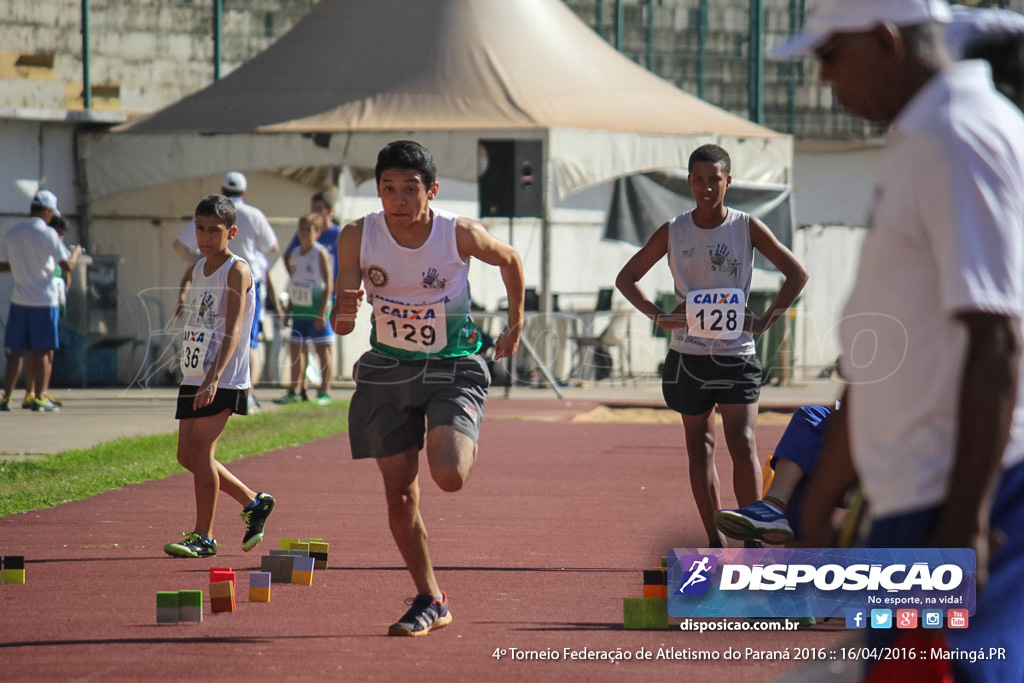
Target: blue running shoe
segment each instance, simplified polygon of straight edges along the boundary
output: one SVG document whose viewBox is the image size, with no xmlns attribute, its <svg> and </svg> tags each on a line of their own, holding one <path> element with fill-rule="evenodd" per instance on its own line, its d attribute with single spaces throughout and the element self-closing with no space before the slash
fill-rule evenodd
<svg viewBox="0 0 1024 683">
<path fill-rule="evenodd" d="M 411 607 L 400 620 L 390 626 L 388 632 L 388 636 L 411 636 L 415 637 L 427 635 L 432 629 L 444 627 L 452 622 L 452 616 L 448 608 L 447 597 L 442 590 L 442 600 L 438 601 L 431 594 L 420 594 L 411 600 Z"/>
<path fill-rule="evenodd" d="M 734 510 L 719 510 L 714 513 L 715 525 L 722 533 L 731 538 L 743 541 L 760 541 L 776 545 L 784 544 L 793 538 L 793 532 L 784 514 L 762 501 L 757 501 L 745 508 Z"/>
</svg>

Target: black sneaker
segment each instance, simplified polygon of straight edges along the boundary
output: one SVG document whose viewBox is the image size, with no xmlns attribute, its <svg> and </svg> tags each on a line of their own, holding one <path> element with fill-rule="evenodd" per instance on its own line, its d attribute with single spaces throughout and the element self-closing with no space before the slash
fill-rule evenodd
<svg viewBox="0 0 1024 683">
<path fill-rule="evenodd" d="M 452 616 L 448 608 L 447 597 L 442 590 L 442 601 L 437 601 L 431 594 L 420 594 L 411 600 L 411 607 L 400 620 L 390 626 L 388 632 L 388 636 L 411 636 L 415 637 L 427 635 L 432 629 L 444 627 L 452 622 Z"/>
<path fill-rule="evenodd" d="M 247 552 L 260 543 L 264 535 L 264 524 L 275 506 L 275 499 L 267 493 L 257 493 L 255 500 L 238 515 L 246 522 L 246 532 L 242 544 L 242 549 Z"/>
<path fill-rule="evenodd" d="M 173 557 L 187 557 L 191 558 L 210 557 L 217 555 L 217 545 L 216 540 L 206 538 L 195 532 L 191 532 L 182 534 L 186 537 L 184 541 L 176 543 L 169 543 L 164 546 L 164 552 Z"/>
</svg>

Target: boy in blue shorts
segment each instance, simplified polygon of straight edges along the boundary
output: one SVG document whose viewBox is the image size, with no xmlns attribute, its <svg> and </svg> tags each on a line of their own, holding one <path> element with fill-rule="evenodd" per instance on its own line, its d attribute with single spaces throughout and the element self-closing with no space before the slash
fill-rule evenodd
<svg viewBox="0 0 1024 683">
<path fill-rule="evenodd" d="M 337 296 L 331 319 L 335 333 L 351 334 L 359 307 L 365 295 L 373 306 L 371 349 L 357 361 L 353 373 L 357 386 L 350 405 L 349 432 L 353 458 L 375 458 L 383 478 L 391 532 L 418 591 L 408 611 L 387 630 L 390 636 L 421 636 L 452 621 L 446 593 L 439 588 L 429 556 L 426 531 L 419 509 L 419 452 L 425 446 L 430 475 L 443 491 L 454 492 L 463 487 L 477 456 L 477 444 L 490 377 L 485 363 L 479 356 L 482 334 L 470 318 L 468 270 L 471 257 L 499 268 L 508 297 L 509 327 L 495 342 L 495 359 L 512 356 L 518 347 L 523 315 L 524 282 L 520 256 L 511 246 L 490 235 L 480 223 L 430 206 L 438 191 L 436 166 L 428 150 L 413 141 L 394 141 L 379 152 L 374 174 L 383 209 L 347 224 L 340 237 Z"/>
<path fill-rule="evenodd" d="M 211 557 L 218 553 L 212 532 L 219 491 L 223 491 L 244 506 L 240 515 L 247 526 L 241 547 L 247 553 L 263 539 L 265 522 L 275 505 L 273 496 L 251 490 L 215 458 L 217 442 L 231 414 L 247 415 L 250 382 L 248 346 L 244 343 L 254 315 L 256 292 L 251 272 L 246 262 L 229 250 L 228 243 L 237 233 L 235 204 L 224 195 L 209 195 L 198 204 L 195 213 L 196 240 L 201 257 L 195 265 L 187 298 L 183 305 L 185 326 L 181 351 L 182 381 L 178 396 L 175 418 L 179 421 L 177 461 L 193 474 L 196 509 L 196 525 L 184 540 L 164 545 L 165 553 L 175 557 Z"/>
<path fill-rule="evenodd" d="M 731 182 L 731 161 L 727 151 L 718 145 L 706 144 L 693 151 L 688 162 L 688 183 L 697 207 L 661 225 L 644 246 L 622 267 L 615 285 L 632 304 L 662 328 L 674 330 L 663 372 L 662 390 L 668 406 L 682 415 L 693 495 L 710 547 L 723 547 L 726 541 L 714 524 L 713 513 L 720 508 L 719 480 L 714 461 L 716 435 L 715 408 L 721 413 L 724 434 L 733 464 L 733 490 L 741 507 L 760 499 L 761 483 L 754 436 L 762 372 L 755 352 L 753 335 L 762 333 L 786 313 L 807 281 L 807 273 L 792 254 L 759 219 L 725 206 L 724 199 Z M 762 253 L 786 278 L 770 307 L 758 317 L 747 309 L 755 249 Z M 666 255 L 674 279 L 677 307 L 671 312 L 663 311 L 642 292 L 637 283 Z"/>
<path fill-rule="evenodd" d="M 321 370 L 321 383 L 315 401 L 323 406 L 330 403 L 329 389 L 331 369 L 330 356 L 335 335 L 327 321 L 327 307 L 333 296 L 333 268 L 328 250 L 316 240 L 322 226 L 322 217 L 312 213 L 300 218 L 297 231 L 300 244 L 289 252 L 286 259 L 291 277 L 289 288 L 289 313 L 291 320 L 290 357 L 291 384 L 284 397 L 274 401 L 279 405 L 308 400 L 305 387 L 306 369 L 309 361 L 307 344 L 314 348 Z"/>
</svg>

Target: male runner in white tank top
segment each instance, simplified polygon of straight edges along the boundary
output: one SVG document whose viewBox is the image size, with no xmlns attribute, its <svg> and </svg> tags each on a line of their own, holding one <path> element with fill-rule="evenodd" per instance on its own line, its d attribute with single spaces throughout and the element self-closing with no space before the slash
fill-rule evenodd
<svg viewBox="0 0 1024 683">
<path fill-rule="evenodd" d="M 691 488 L 710 547 L 724 547 L 725 539 L 714 524 L 714 512 L 721 508 L 718 476 L 714 461 L 716 434 L 714 413 L 716 405 L 721 414 L 724 434 L 733 464 L 733 489 L 740 508 L 761 499 L 761 479 L 754 438 L 762 370 L 754 351 L 753 335 L 763 333 L 787 312 L 808 279 L 806 271 L 791 253 L 759 219 L 726 207 L 723 200 L 731 182 L 731 160 L 725 149 L 709 143 L 693 151 L 688 163 L 688 183 L 697 207 L 663 224 L 620 271 L 615 285 L 634 306 L 661 327 L 674 331 L 663 373 L 663 394 L 669 406 L 681 414 L 685 432 Z M 746 308 L 755 248 L 786 277 L 770 307 L 759 316 Z M 672 312 L 664 312 L 639 289 L 638 281 L 666 255 L 673 275 L 678 305 Z"/>
<path fill-rule="evenodd" d="M 453 492 L 464 486 L 477 455 L 477 442 L 490 376 L 478 354 L 482 335 L 469 318 L 468 266 L 471 256 L 499 268 L 508 295 L 509 327 L 495 342 L 495 359 L 512 356 L 517 349 L 523 315 L 524 282 L 520 256 L 511 246 L 491 236 L 479 222 L 430 207 L 437 194 L 436 168 L 429 152 L 415 141 L 396 141 L 380 150 L 375 170 L 377 189 L 383 209 L 345 225 L 338 246 L 339 271 L 331 322 L 338 335 L 351 334 L 359 306 L 366 294 L 373 307 L 372 349 L 361 357 L 353 370 L 357 386 L 350 405 L 349 434 L 354 458 L 374 458 L 383 476 L 391 532 L 411 574 L 418 593 L 407 613 L 389 628 L 389 636 L 421 636 L 452 621 L 446 594 L 438 586 L 429 556 L 426 531 L 418 507 L 418 465 L 426 428 L 426 453 L 431 476 L 442 490 Z"/>
</svg>

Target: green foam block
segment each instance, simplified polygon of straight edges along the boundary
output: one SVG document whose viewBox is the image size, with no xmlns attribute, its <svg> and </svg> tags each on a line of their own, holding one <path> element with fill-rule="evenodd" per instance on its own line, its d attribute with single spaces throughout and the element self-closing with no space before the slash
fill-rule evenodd
<svg viewBox="0 0 1024 683">
<path fill-rule="evenodd" d="M 202 606 L 203 602 L 203 590 L 182 590 L 178 591 L 179 607 L 197 606 Z"/>
<path fill-rule="evenodd" d="M 178 608 L 179 604 L 179 593 L 176 591 L 158 591 L 156 595 L 157 604 L 157 608 L 164 607 Z"/>
<path fill-rule="evenodd" d="M 668 629 L 668 623 L 667 600 L 663 598 L 623 598 L 623 625 L 625 629 Z"/>
</svg>

